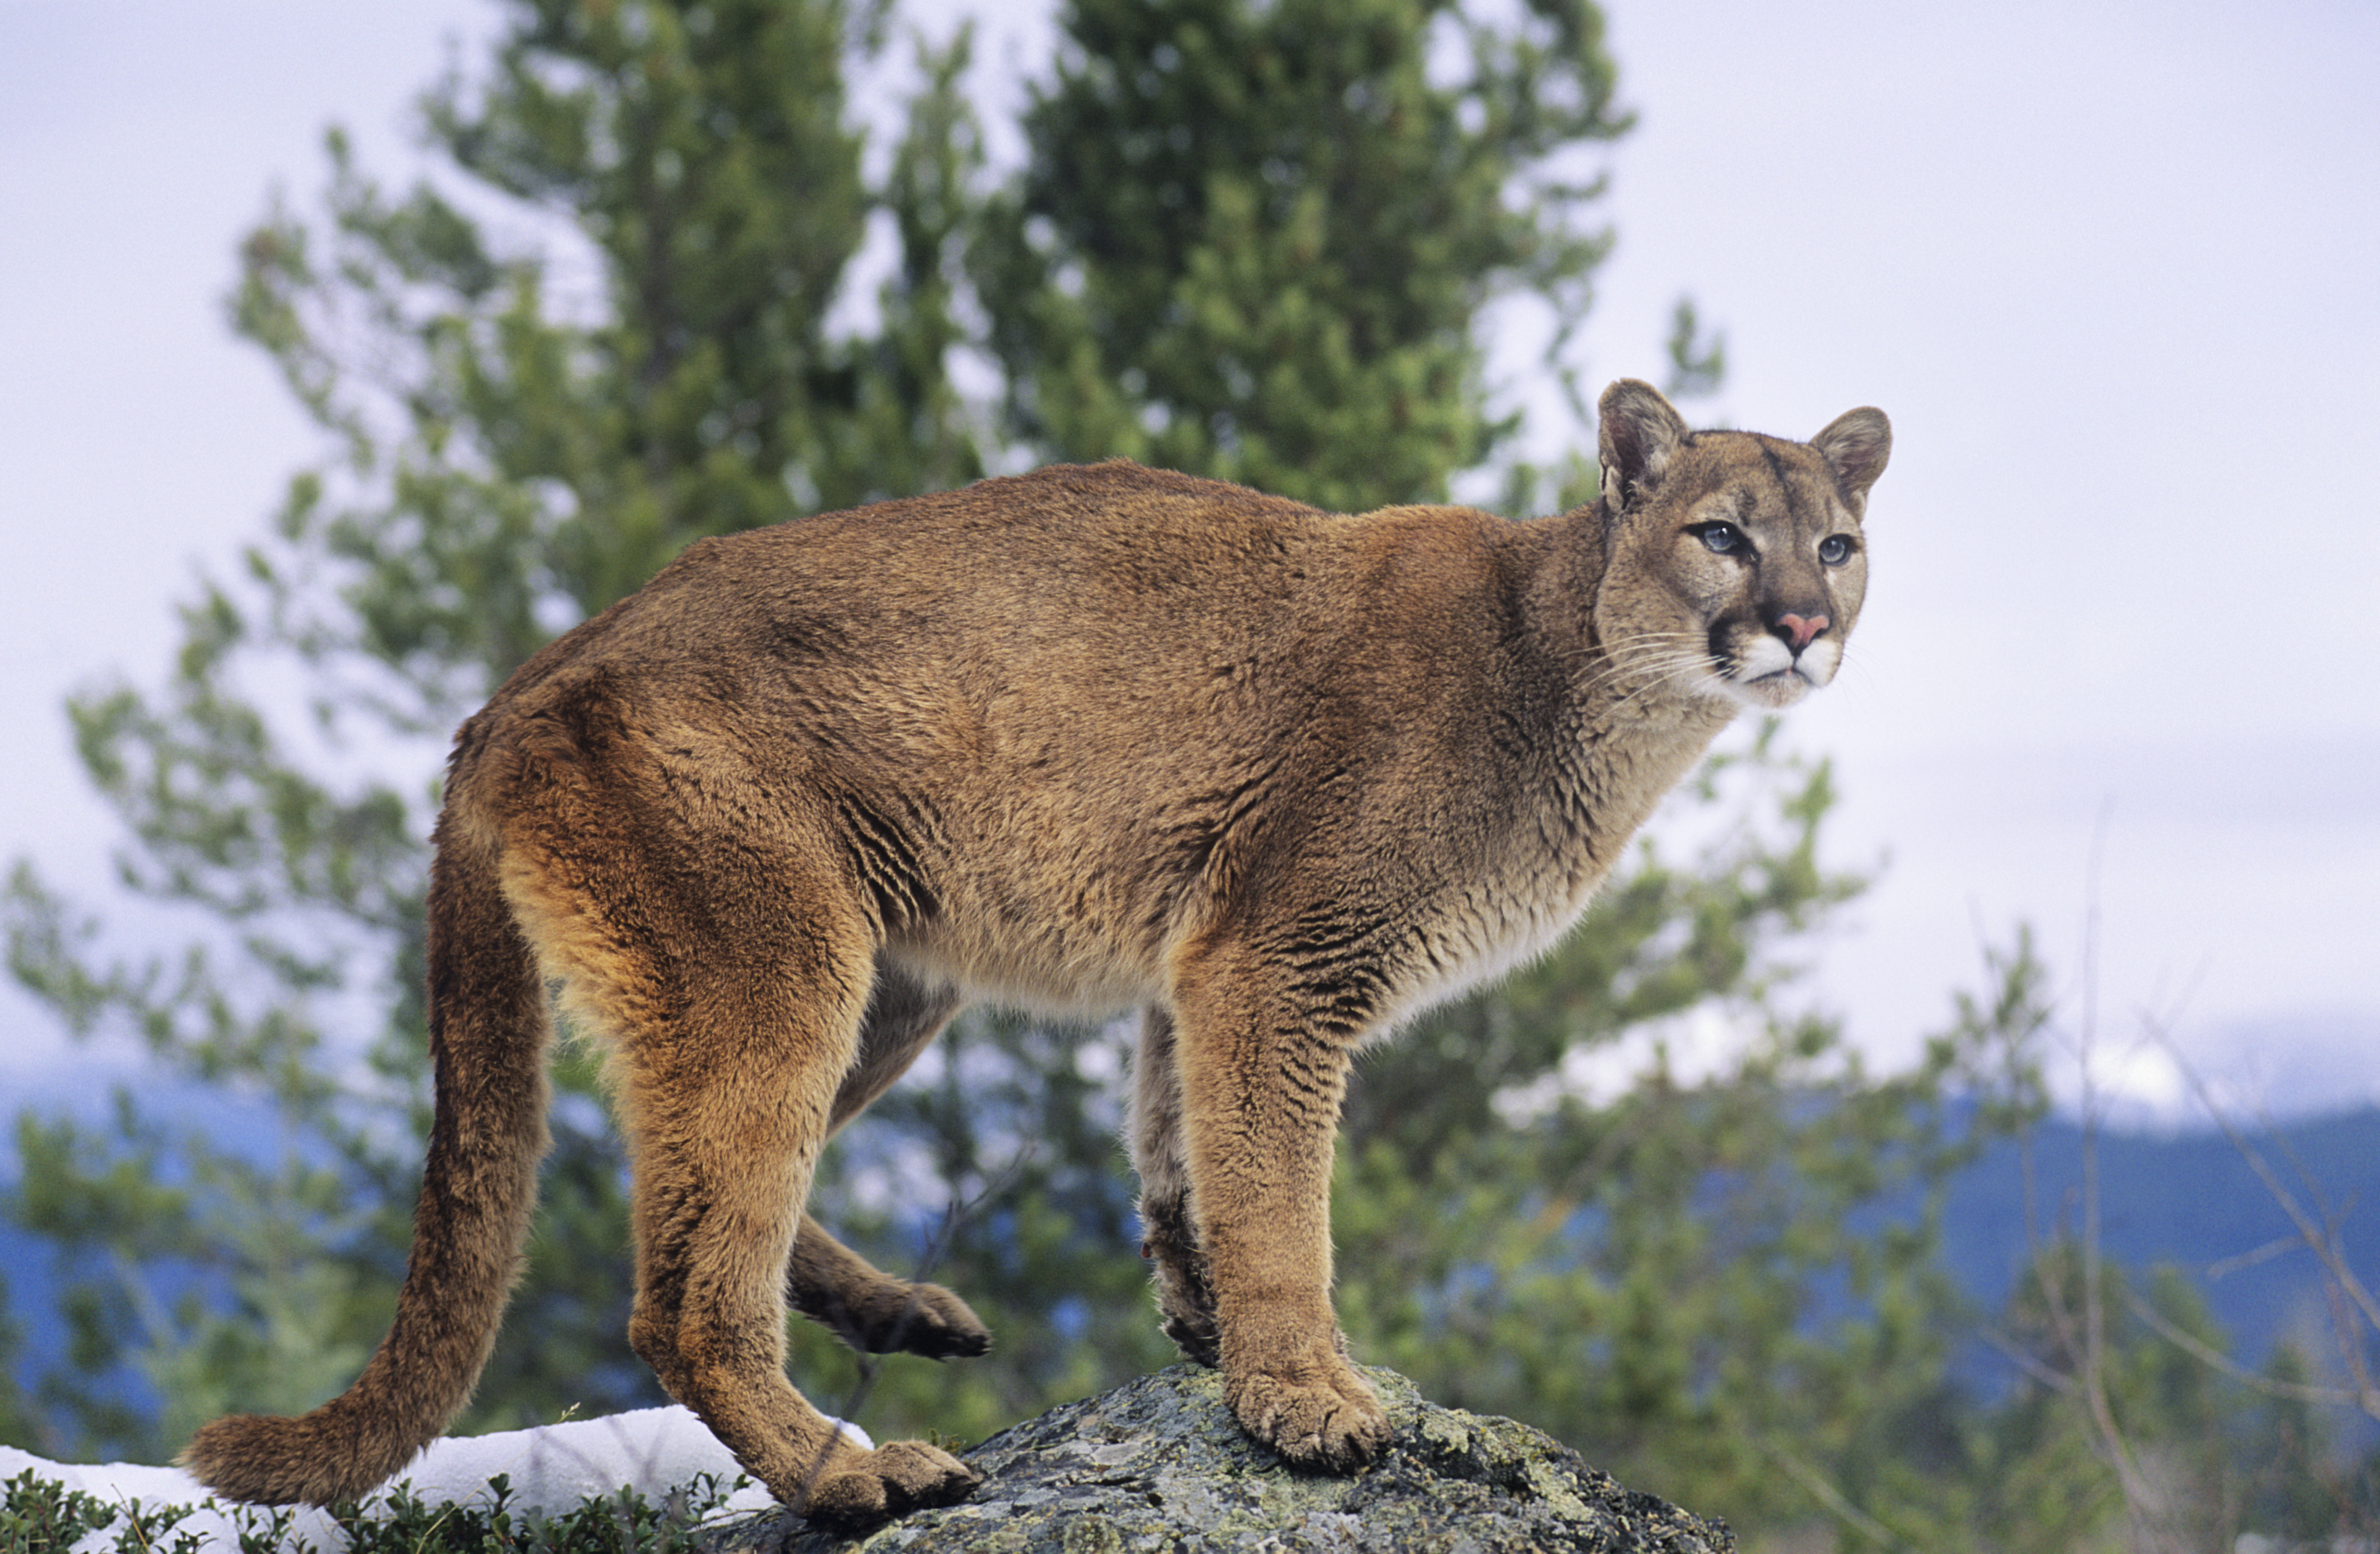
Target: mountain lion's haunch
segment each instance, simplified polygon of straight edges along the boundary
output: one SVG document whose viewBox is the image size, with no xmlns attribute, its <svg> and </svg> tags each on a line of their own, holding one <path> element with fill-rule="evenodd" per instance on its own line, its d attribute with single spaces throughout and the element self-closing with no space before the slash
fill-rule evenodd
<svg viewBox="0 0 2380 1554">
<path fill-rule="evenodd" d="M 694 544 L 649 586 L 540 651 L 456 736 L 429 894 L 429 1019 L 437 1111 L 395 1326 L 351 1390 L 300 1419 L 224 1418 L 200 1431 L 185 1459 L 217 1491 L 262 1502 L 355 1498 L 400 1469 L 463 1405 L 489 1353 L 528 1232 L 544 1135 L 550 979 L 577 1026 L 605 1041 L 633 1172 L 638 1282 L 629 1340 L 662 1380 L 785 1503 L 846 1527 L 966 1494 L 970 1470 L 921 1442 L 863 1450 L 833 1430 L 783 1374 L 786 1301 L 865 1349 L 975 1355 L 990 1339 L 958 1296 L 884 1275 L 803 1213 L 822 1144 L 895 1080 L 963 1003 L 980 999 L 1074 1015 L 1143 1008 L 1131 1137 L 1165 1330 L 1193 1357 L 1220 1366 L 1243 1427 L 1295 1463 L 1345 1471 L 1382 1448 L 1386 1419 L 1343 1354 L 1331 1306 L 1328 1199 L 1335 1128 L 1351 1053 L 1400 1021 L 1538 953 L 1574 921 L 1645 815 L 1742 707 L 1782 708 L 1833 676 L 1865 588 L 1863 504 L 1889 451 L 1885 416 L 1854 409 L 1807 443 L 1687 429 L 1657 391 L 1623 381 L 1602 397 L 1600 502 L 1533 523 L 1428 505 L 1347 516 L 1128 463 L 1062 467 Z"/>
</svg>

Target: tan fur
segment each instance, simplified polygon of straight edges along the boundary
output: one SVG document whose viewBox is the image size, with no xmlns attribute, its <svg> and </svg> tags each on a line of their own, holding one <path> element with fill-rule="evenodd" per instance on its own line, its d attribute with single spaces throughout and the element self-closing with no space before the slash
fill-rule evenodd
<svg viewBox="0 0 2380 1554">
<path fill-rule="evenodd" d="M 989 1339 L 956 1295 L 888 1277 L 835 1243 L 801 1208 L 823 1142 L 896 1078 L 964 1002 L 986 998 L 1067 1014 L 1142 1006 L 1132 1144 L 1165 1328 L 1193 1357 L 1221 1365 L 1242 1425 L 1296 1463 L 1347 1470 L 1382 1447 L 1388 1424 L 1345 1356 L 1331 1308 L 1328 1197 L 1335 1127 L 1352 1051 L 1398 1021 L 1538 952 L 1577 918 L 1633 830 L 1742 705 L 1783 706 L 1831 675 L 1865 586 L 1860 513 L 1889 447 L 1883 416 L 1854 410 L 1806 445 L 1741 433 L 1690 433 L 1655 390 L 1622 382 L 1603 399 L 1605 502 L 1529 524 L 1452 507 L 1393 508 L 1354 518 L 1123 462 L 1040 472 L 697 544 L 642 590 L 540 652 L 457 735 L 431 899 L 431 1034 L 440 1111 L 394 1330 L 350 1392 L 298 1420 L 220 1419 L 185 1454 L 203 1480 L 234 1498 L 275 1501 L 356 1497 L 396 1471 L 460 1409 L 488 1353 L 527 1228 L 542 1133 L 546 980 L 559 980 L 572 1018 L 608 1040 L 635 1181 L 636 1351 L 780 1499 L 846 1527 L 965 1494 L 972 1474 L 917 1442 L 864 1451 L 835 1433 L 783 1376 L 783 1313 L 789 1301 L 866 1349 L 979 1354 Z"/>
</svg>

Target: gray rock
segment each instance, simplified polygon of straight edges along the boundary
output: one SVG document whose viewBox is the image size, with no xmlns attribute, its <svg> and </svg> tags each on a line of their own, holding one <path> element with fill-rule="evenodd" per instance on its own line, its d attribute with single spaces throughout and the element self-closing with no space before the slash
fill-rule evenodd
<svg viewBox="0 0 2380 1554">
<path fill-rule="evenodd" d="M 1468 1554 L 1572 1549 L 1598 1554 L 1729 1554 L 1735 1545 L 1724 1523 L 1696 1517 L 1649 1496 L 1628 1491 L 1550 1438 L 1524 1425 L 1430 1404 L 1399 1374 L 1366 1367 L 1396 1431 L 1389 1452 L 1352 1478 L 1295 1473 L 1244 1435 L 1229 1414 L 1218 1372 L 1180 1365 L 1008 1429 L 963 1456 L 986 1480 L 966 1503 L 909 1514 L 855 1542 L 808 1529 L 789 1514 L 757 1519 L 727 1531 L 721 1554 L 863 1554 L 955 1550 L 1029 1554 L 1137 1554 L 1141 1551 L 1265 1550 L 1265 1554 L 1376 1554 L 1376 1550 Z"/>
</svg>

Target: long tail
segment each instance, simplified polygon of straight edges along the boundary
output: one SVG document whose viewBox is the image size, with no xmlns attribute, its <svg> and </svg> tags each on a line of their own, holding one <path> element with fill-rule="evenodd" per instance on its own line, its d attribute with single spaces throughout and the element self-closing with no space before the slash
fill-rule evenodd
<svg viewBox="0 0 2380 1554">
<path fill-rule="evenodd" d="M 535 1205 L 537 1167 L 548 1146 L 546 1056 L 551 1033 L 544 987 L 532 953 L 501 894 L 492 853 L 465 838 L 451 811 L 441 821 L 428 901 L 429 1036 L 435 1091 L 435 1116 L 407 1272 L 391 1330 L 348 1390 L 301 1417 L 230 1416 L 202 1427 L 179 1461 L 222 1496 L 250 1502 L 321 1504 L 355 1499 L 400 1471 L 467 1403 L 491 1352 L 518 1269 Z"/>
</svg>

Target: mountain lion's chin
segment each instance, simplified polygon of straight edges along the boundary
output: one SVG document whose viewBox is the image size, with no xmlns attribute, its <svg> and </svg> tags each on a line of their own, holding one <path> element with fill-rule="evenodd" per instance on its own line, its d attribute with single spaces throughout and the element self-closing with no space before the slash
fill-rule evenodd
<svg viewBox="0 0 2380 1554">
<path fill-rule="evenodd" d="M 1724 695 L 1751 710 L 1777 710 L 1791 707 L 1805 698 L 1815 686 L 1796 669 L 1789 668 L 1747 680 L 1720 677 L 1717 682 Z"/>
</svg>

